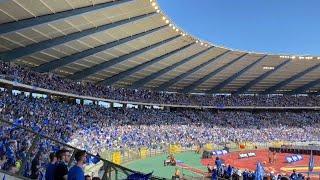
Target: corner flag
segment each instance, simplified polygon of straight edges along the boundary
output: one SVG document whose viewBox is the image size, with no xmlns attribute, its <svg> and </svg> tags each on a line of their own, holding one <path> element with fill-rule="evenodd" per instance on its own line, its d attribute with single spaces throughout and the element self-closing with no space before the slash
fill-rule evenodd
<svg viewBox="0 0 320 180">
<path fill-rule="evenodd" d="M 314 165 L 314 160 L 312 152 L 312 150 L 310 155 L 309 162 L 309 166 L 308 171 L 311 172 L 313 171 Z"/>
</svg>

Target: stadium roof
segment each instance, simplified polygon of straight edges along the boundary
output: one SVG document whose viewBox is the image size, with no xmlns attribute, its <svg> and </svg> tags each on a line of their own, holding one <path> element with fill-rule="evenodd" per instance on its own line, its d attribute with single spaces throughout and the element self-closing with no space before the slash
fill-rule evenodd
<svg viewBox="0 0 320 180">
<path fill-rule="evenodd" d="M 320 89 L 320 58 L 309 56 L 277 55 L 249 52 L 245 52 L 217 46 L 188 34 L 170 20 L 160 9 L 156 1 L 143 0 L 15 0 L 0 0 L 0 57 L 2 61 L 11 62 L 30 67 L 39 72 L 52 72 L 71 79 L 87 81 L 128 88 L 148 88 L 156 90 L 190 93 L 293 93 L 315 92 Z"/>
</svg>

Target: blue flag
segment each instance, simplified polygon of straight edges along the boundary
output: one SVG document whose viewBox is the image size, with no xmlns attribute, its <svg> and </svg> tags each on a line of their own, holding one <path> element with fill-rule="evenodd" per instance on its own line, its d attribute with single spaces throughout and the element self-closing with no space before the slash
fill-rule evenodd
<svg viewBox="0 0 320 180">
<path fill-rule="evenodd" d="M 6 180 L 6 176 L 4 175 L 2 180 Z"/>
<path fill-rule="evenodd" d="M 312 172 L 314 167 L 314 158 L 312 152 L 312 150 L 310 155 L 309 162 L 309 172 Z"/>
<path fill-rule="evenodd" d="M 263 180 L 264 174 L 264 170 L 260 162 L 257 164 L 257 165 L 255 173 L 255 180 Z"/>
<path fill-rule="evenodd" d="M 16 119 L 13 123 L 15 127 L 20 126 L 24 125 L 23 124 L 22 118 L 18 118 L 20 119 Z"/>
</svg>

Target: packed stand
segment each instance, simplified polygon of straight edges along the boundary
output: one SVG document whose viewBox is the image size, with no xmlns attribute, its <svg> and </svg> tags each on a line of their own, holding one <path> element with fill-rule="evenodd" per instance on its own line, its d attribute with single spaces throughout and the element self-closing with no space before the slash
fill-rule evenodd
<svg viewBox="0 0 320 180">
<path fill-rule="evenodd" d="M 36 98 L 28 97 L 24 94 L 15 95 L 7 91 L 0 91 L 0 117 L 15 124 L 10 127 L 3 123 L 0 124 L 0 158 L 0 168 L 16 174 L 22 168 L 24 176 L 33 177 L 45 176 L 45 168 L 44 163 L 48 161 L 49 153 L 54 150 L 59 152 L 60 147 L 49 141 L 41 140 L 31 151 L 31 157 L 27 153 L 32 146 L 32 140 L 36 138 L 34 134 L 19 130 L 16 126 L 22 126 L 60 141 L 87 151 L 93 154 L 97 154 L 106 149 L 118 149 L 146 147 L 158 149 L 177 142 L 186 147 L 194 145 L 209 143 L 223 144 L 230 142 L 239 142 L 243 141 L 264 142 L 279 140 L 295 142 L 300 141 L 320 141 L 320 114 L 316 111 L 283 112 L 279 111 L 260 111 L 256 112 L 240 111 L 216 111 L 194 110 L 164 110 L 146 109 L 106 108 L 95 105 L 68 104 L 57 100 L 46 98 Z M 28 164 L 22 164 L 24 159 L 28 160 Z"/>
<path fill-rule="evenodd" d="M 63 78 L 51 73 L 41 73 L 35 72 L 27 68 L 18 66 L 17 65 L 0 62 L 0 77 L 22 83 L 38 87 L 65 92 L 96 97 L 126 101 L 130 101 L 154 103 L 169 104 L 189 105 L 212 106 L 274 106 L 281 107 L 292 106 L 296 107 L 303 106 L 320 106 L 320 96 L 291 96 L 287 95 L 279 96 L 280 95 L 273 96 L 261 95 L 257 96 L 245 95 L 231 95 L 233 96 L 223 95 L 216 96 L 208 95 L 197 95 L 173 93 L 151 91 L 146 89 L 133 89 L 117 88 L 109 86 L 95 84 L 87 82 L 78 82 Z"/>
<path fill-rule="evenodd" d="M 249 111 L 215 111 L 193 110 L 173 110 L 175 111 L 149 109 L 121 108 L 106 108 L 95 105 L 90 105 L 68 104 L 51 99 L 45 98 L 31 98 L 24 95 L 16 95 L 6 92 L 1 92 L 0 101 L 0 114 L 2 118 L 7 119 L 15 123 L 32 129 L 37 132 L 43 133 L 61 141 L 86 150 L 94 154 L 99 153 L 98 150 L 105 149 L 139 148 L 141 146 L 153 148 L 158 148 L 159 145 L 165 145 L 178 142 L 185 146 L 190 146 L 196 144 L 212 143 L 221 144 L 233 141 L 240 141 L 265 142 L 281 140 L 284 141 L 320 141 L 320 114 L 316 111 L 285 112 L 269 111 L 247 112 Z"/>
</svg>

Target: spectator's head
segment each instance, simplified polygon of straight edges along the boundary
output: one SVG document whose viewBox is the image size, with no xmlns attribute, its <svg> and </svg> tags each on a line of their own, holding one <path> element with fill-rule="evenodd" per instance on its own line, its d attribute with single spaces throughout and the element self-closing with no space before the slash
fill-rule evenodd
<svg viewBox="0 0 320 180">
<path fill-rule="evenodd" d="M 8 142 L 9 146 L 15 149 L 17 149 L 17 141 L 15 140 L 11 140 L 9 141 Z"/>
<path fill-rule="evenodd" d="M 78 164 L 85 164 L 86 160 L 86 151 L 80 150 L 78 151 L 76 151 L 75 156 L 75 160 L 76 160 Z"/>
<path fill-rule="evenodd" d="M 49 156 L 50 160 L 50 163 L 54 164 L 55 162 L 56 164 L 57 158 L 56 153 L 52 152 L 52 154 L 51 152 Z"/>
<path fill-rule="evenodd" d="M 0 156 L 0 164 L 3 164 L 7 162 L 7 158 L 5 154 L 4 154 Z"/>
<path fill-rule="evenodd" d="M 98 177 L 93 177 L 92 180 L 100 180 L 100 178 Z"/>
<path fill-rule="evenodd" d="M 89 175 L 85 175 L 85 180 L 92 180 L 91 176 Z"/>
<path fill-rule="evenodd" d="M 9 172 L 13 174 L 17 173 L 18 172 L 18 168 L 17 170 L 16 165 L 11 164 L 10 166 L 9 164 L 8 171 Z"/>
<path fill-rule="evenodd" d="M 58 161 L 62 161 L 66 163 L 68 163 L 70 160 L 70 151 L 66 149 L 62 149 L 58 151 L 57 154 L 57 159 Z"/>
</svg>

